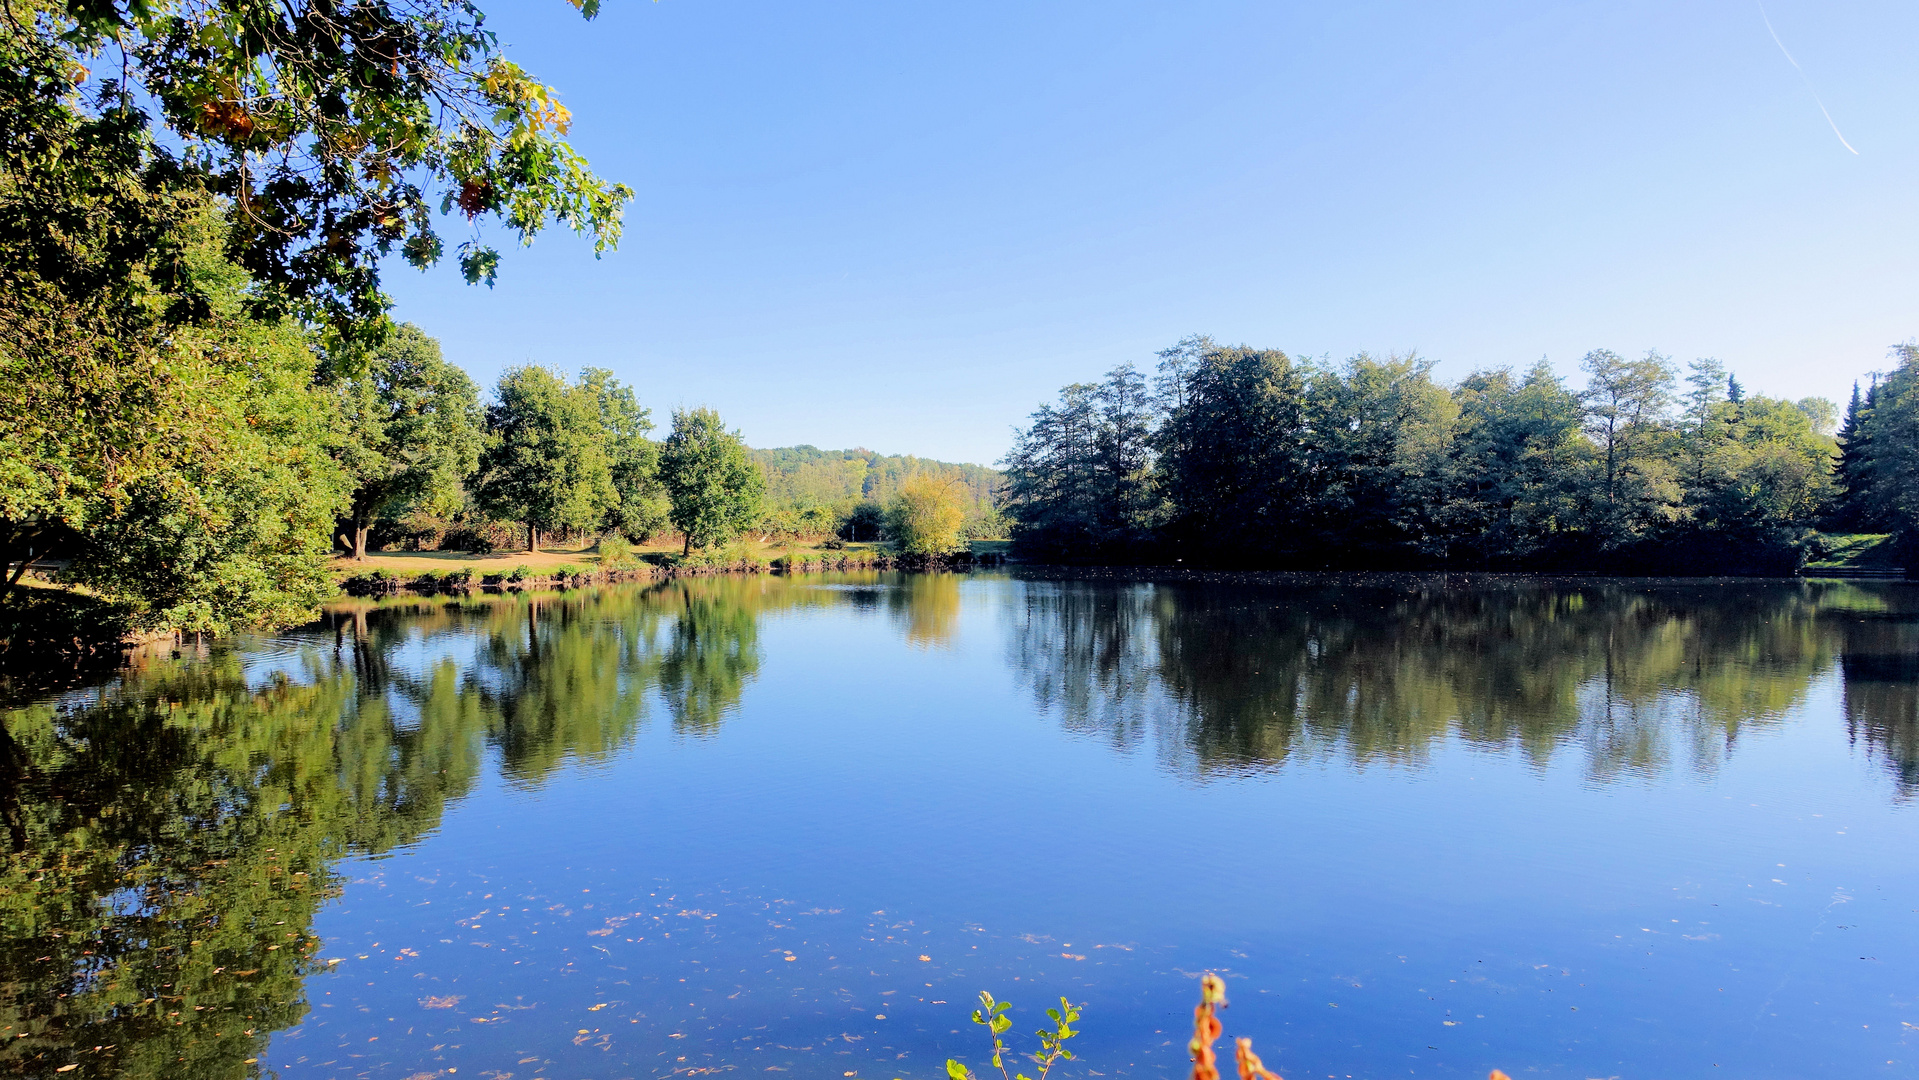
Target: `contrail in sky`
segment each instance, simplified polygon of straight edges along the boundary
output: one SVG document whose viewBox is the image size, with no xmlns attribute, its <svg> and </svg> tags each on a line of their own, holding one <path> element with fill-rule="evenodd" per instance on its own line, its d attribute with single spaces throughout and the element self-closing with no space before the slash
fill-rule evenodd
<svg viewBox="0 0 1919 1080">
<path fill-rule="evenodd" d="M 1762 3 L 1758 7 L 1764 22 L 1775 43 L 1793 66 L 1798 71 L 1819 108 L 1842 145 L 1857 157 L 1858 151 L 1847 142 L 1823 104 L 1804 71 L 1783 44 L 1769 20 Z"/>
</svg>

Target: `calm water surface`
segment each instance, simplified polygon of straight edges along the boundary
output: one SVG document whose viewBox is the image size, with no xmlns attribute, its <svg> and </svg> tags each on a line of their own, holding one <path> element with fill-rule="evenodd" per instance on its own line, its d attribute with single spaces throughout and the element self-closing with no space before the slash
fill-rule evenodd
<svg viewBox="0 0 1919 1080">
<path fill-rule="evenodd" d="M 1062 995 L 1085 1004 L 1080 1056 L 1054 1077 L 1178 1076 L 1199 972 L 1228 978 L 1227 1036 L 1246 1035 L 1287 1078 L 1424 1076 L 1667 1077 L 1919 1076 L 1919 589 L 1894 584 L 1566 582 L 1406 579 L 1251 584 L 871 575 L 686 581 L 584 592 L 341 606 L 321 626 L 143 666 L 112 683 L 6 710 L 0 777 L 10 855 L 0 889 L 0 1076 L 573 1079 L 709 1074 L 933 1080 L 950 1054 L 982 1068 L 984 1041 L 966 1013 L 981 988 L 1014 1002 L 1018 1034 Z"/>
</svg>

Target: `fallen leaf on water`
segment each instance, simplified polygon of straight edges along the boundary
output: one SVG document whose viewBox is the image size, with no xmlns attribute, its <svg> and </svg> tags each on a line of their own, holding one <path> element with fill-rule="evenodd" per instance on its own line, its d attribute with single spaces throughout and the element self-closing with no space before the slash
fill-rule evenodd
<svg viewBox="0 0 1919 1080">
<path fill-rule="evenodd" d="M 419 1004 L 424 1008 L 433 1009 L 443 1009 L 455 1007 L 463 998 L 458 995 L 450 995 L 446 996 L 428 996 L 419 1000 Z"/>
<path fill-rule="evenodd" d="M 923 954 L 919 956 L 919 960 L 924 961 L 930 961 L 931 959 L 930 955 Z"/>
<path fill-rule="evenodd" d="M 607 1007 L 607 1003 L 599 1003 L 589 1007 L 589 1011 L 598 1011 L 603 1008 Z"/>
</svg>

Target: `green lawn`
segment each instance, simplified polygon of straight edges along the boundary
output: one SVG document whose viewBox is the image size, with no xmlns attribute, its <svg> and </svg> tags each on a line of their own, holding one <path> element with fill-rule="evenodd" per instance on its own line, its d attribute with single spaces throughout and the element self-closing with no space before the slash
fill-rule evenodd
<svg viewBox="0 0 1919 1080">
<path fill-rule="evenodd" d="M 1900 569 L 1901 565 L 1891 534 L 1822 534 L 1819 541 L 1825 552 L 1824 556 L 1806 563 L 1806 569 Z"/>
</svg>

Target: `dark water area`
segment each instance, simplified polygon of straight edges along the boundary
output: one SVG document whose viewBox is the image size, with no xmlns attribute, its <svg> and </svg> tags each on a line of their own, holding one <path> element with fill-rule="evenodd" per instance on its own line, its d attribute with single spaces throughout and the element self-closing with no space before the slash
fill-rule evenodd
<svg viewBox="0 0 1919 1080">
<path fill-rule="evenodd" d="M 1053 1077 L 1181 1076 L 1199 973 L 1227 978 L 1226 1024 L 1286 1077 L 1635 1077 L 1919 1076 L 1919 588 L 1896 583 L 1391 578 L 1160 582 L 873 573 L 791 578 L 713 578 L 574 592 L 342 604 L 315 627 L 145 662 L 109 682 L 5 709 L 0 764 L 7 862 L 0 884 L 0 1076 L 612 1079 L 709 1074 L 933 1080 L 951 1055 L 984 1072 L 986 1038 L 966 1017 L 979 989 L 1012 1001 L 1019 1050 L 1061 995 L 1085 1004 L 1078 1055 Z"/>
</svg>

